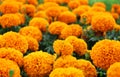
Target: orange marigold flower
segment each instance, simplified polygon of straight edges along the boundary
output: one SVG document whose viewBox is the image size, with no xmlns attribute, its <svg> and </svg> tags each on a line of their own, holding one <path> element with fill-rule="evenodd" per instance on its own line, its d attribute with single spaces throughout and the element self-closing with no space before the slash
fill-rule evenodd
<svg viewBox="0 0 120 77">
<path fill-rule="evenodd" d="M 118 31 L 120 30 L 120 25 L 118 24 L 117 23 L 114 27 L 115 30 Z"/>
<path fill-rule="evenodd" d="M 49 23 L 46 19 L 42 18 L 36 18 L 38 17 L 34 18 L 31 20 L 30 19 L 29 26 L 33 26 L 37 27 L 42 31 L 46 31 L 47 27 L 49 24 Z"/>
<path fill-rule="evenodd" d="M 36 11 L 36 9 L 34 5 L 30 4 L 24 4 L 21 8 L 21 13 L 26 14 L 32 17 L 33 17 Z"/>
<path fill-rule="evenodd" d="M 19 51 L 13 48 L 0 48 L 0 58 L 3 58 L 11 60 L 15 62 L 21 67 L 23 64 L 23 54 Z"/>
<path fill-rule="evenodd" d="M 68 5 L 70 9 L 74 9 L 80 6 L 80 4 L 78 0 L 71 0 L 68 4 Z"/>
<path fill-rule="evenodd" d="M 88 5 L 88 0 L 77 0 L 79 1 L 81 5 Z"/>
<path fill-rule="evenodd" d="M 64 6 L 59 6 L 59 9 L 62 11 L 60 12 L 69 11 L 69 8 Z"/>
<path fill-rule="evenodd" d="M 95 31 L 106 32 L 113 29 L 116 23 L 114 19 L 111 14 L 107 13 L 99 13 L 101 14 L 97 14 L 93 16 L 91 24 L 92 24 L 92 29 Z"/>
<path fill-rule="evenodd" d="M 88 5 L 82 5 L 77 8 L 82 8 L 86 10 L 84 11 L 88 11 L 92 8 Z"/>
<path fill-rule="evenodd" d="M 94 64 L 93 66 L 91 62 L 83 59 L 79 59 L 78 61 L 77 59 L 77 65 L 75 67 L 78 69 L 82 70 L 84 74 L 85 77 L 97 77 L 97 72 L 95 67 Z"/>
<path fill-rule="evenodd" d="M 120 68 L 120 62 L 117 62 L 111 65 L 110 66 L 107 71 L 107 77 L 120 77 L 120 72 L 119 74 Z"/>
<path fill-rule="evenodd" d="M 116 11 L 120 16 L 120 5 L 119 7 Z"/>
<path fill-rule="evenodd" d="M 21 77 L 20 72 L 20 70 L 17 64 L 14 62 L 13 61 L 0 58 L 0 77 L 10 77 L 9 73 L 12 69 L 14 72 L 14 73 L 13 77 Z"/>
<path fill-rule="evenodd" d="M 60 35 L 62 30 L 67 26 L 68 26 L 66 23 L 58 21 L 54 21 L 56 22 L 52 22 L 48 27 L 48 30 L 51 34 Z"/>
<path fill-rule="evenodd" d="M 22 28 L 21 28 L 19 32 L 21 35 L 28 36 L 33 38 L 37 40 L 37 41 L 41 41 L 42 39 L 42 33 L 37 27 L 31 26 L 27 26 Z"/>
<path fill-rule="evenodd" d="M 92 18 L 95 14 L 96 13 L 92 11 L 88 11 L 86 12 L 82 14 L 81 13 L 81 17 L 80 21 L 85 24 L 91 24 Z"/>
<path fill-rule="evenodd" d="M 97 7 L 95 6 L 101 7 L 106 9 L 106 5 L 102 2 L 97 2 L 93 4 L 93 7 Z"/>
<path fill-rule="evenodd" d="M 39 49 L 39 45 L 37 40 L 31 37 L 26 36 L 26 37 L 28 44 L 28 49 L 33 51 L 37 51 Z"/>
<path fill-rule="evenodd" d="M 111 14 L 115 20 L 118 19 L 119 19 L 119 14 L 117 13 L 112 12 Z"/>
<path fill-rule="evenodd" d="M 28 4 L 37 5 L 38 5 L 38 0 L 27 0 Z"/>
<path fill-rule="evenodd" d="M 0 6 L 0 12 L 4 13 L 2 14 L 11 13 L 18 13 L 20 9 L 18 3 L 14 1 L 11 1 L 7 2 L 9 1 L 4 1 Z"/>
<path fill-rule="evenodd" d="M 61 11 L 62 10 L 58 8 L 60 7 L 50 7 L 45 10 L 47 15 L 51 17 L 58 17 L 60 15 Z"/>
<path fill-rule="evenodd" d="M 44 75 L 48 75 L 52 70 L 53 69 L 52 66 L 53 68 L 52 63 L 53 65 L 55 58 L 54 60 L 54 56 L 47 53 L 45 52 L 40 51 L 36 52 L 33 52 L 24 57 L 24 69 L 28 76 L 31 77 L 44 77 Z"/>
<path fill-rule="evenodd" d="M 72 0 L 57 0 L 57 3 L 62 4 L 64 3 L 67 4 Z"/>
<path fill-rule="evenodd" d="M 114 4 L 113 3 L 112 8 L 117 9 L 118 9 L 120 5 L 118 4 Z"/>
<path fill-rule="evenodd" d="M 50 7 L 55 7 L 59 6 L 59 4 L 52 2 L 46 2 L 43 4 L 38 5 L 37 9 L 40 11 L 43 10 L 45 10 Z"/>
<path fill-rule="evenodd" d="M 69 36 L 72 36 L 73 32 L 71 27 L 70 26 L 66 26 L 61 32 L 61 34 L 59 36 L 60 39 L 65 39 Z"/>
<path fill-rule="evenodd" d="M 56 40 L 55 42 L 54 40 L 53 47 L 53 48 L 56 54 L 61 55 L 71 55 L 73 52 L 73 47 L 70 43 L 63 40 Z"/>
<path fill-rule="evenodd" d="M 22 25 L 23 24 L 25 23 L 25 15 L 20 13 L 16 13 L 16 15 L 18 15 L 20 19 Z"/>
<path fill-rule="evenodd" d="M 57 0 L 44 0 L 44 3 L 49 2 L 57 2 Z"/>
<path fill-rule="evenodd" d="M 58 18 L 58 20 L 64 22 L 68 24 L 76 22 L 76 15 L 73 13 L 69 11 L 67 11 L 60 13 L 60 14 Z"/>
<path fill-rule="evenodd" d="M 83 8 L 79 7 L 77 8 L 75 8 L 72 12 L 77 15 L 80 16 L 87 11 Z"/>
<path fill-rule="evenodd" d="M 52 71 L 50 75 L 50 77 L 85 77 L 83 74 L 82 70 L 71 67 L 67 68 L 58 68 Z"/>
<path fill-rule="evenodd" d="M 55 68 L 53 69 L 62 68 L 74 67 L 77 62 L 77 59 L 74 57 L 70 55 L 66 55 L 68 56 L 62 56 L 60 57 L 55 61 L 53 67 Z"/>
<path fill-rule="evenodd" d="M 75 36 L 80 37 L 78 36 L 82 35 L 83 31 L 82 33 L 82 27 L 78 24 L 70 24 L 72 25 L 68 25 L 72 28 L 72 35 Z"/>
<path fill-rule="evenodd" d="M 65 41 L 69 42 L 73 47 L 74 48 L 74 52 L 75 52 L 80 55 L 84 55 L 87 51 L 87 46 L 86 42 L 82 39 L 78 39 L 78 38 L 74 36 L 70 36 L 66 38 Z"/>
<path fill-rule="evenodd" d="M 12 31 L 8 32 L 7 33 L 3 34 L 2 38 L 4 40 L 4 43 L 3 44 L 2 47 L 10 47 L 10 48 L 15 48 L 17 50 L 21 51 L 22 53 L 26 53 L 27 50 L 28 49 L 28 43 L 27 43 L 27 40 L 25 39 L 25 37 L 19 34 L 20 33 L 12 32 Z M 1 42 L 2 40 L 0 40 Z M 0 44 L 1 44 L 1 43 Z M 1 45 L 0 45 L 1 46 Z"/>
<path fill-rule="evenodd" d="M 21 22 L 20 17 L 16 14 L 5 14 L 1 16 L 0 19 L 0 23 L 3 29 L 4 28 L 8 27 L 17 26 L 21 24 Z M 13 21 L 14 21 L 14 22 L 13 23 Z"/>
<path fill-rule="evenodd" d="M 90 53 L 91 59 L 92 59 L 94 64 L 96 64 L 94 65 L 103 69 L 107 69 L 111 66 L 110 65 L 116 62 L 119 62 L 120 60 L 120 42 L 119 41 L 104 39 L 106 40 L 102 40 L 98 42 L 92 47 L 92 51 Z"/>
<path fill-rule="evenodd" d="M 105 12 L 107 10 L 104 8 L 99 6 L 95 6 L 91 8 L 90 11 L 101 12 Z"/>
</svg>

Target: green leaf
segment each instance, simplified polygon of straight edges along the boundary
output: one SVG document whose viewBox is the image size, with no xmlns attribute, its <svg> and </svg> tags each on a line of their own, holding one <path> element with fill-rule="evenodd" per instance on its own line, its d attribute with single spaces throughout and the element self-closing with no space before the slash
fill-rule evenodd
<svg viewBox="0 0 120 77">
<path fill-rule="evenodd" d="M 9 76 L 12 77 L 13 77 L 14 73 L 14 70 L 11 69 L 9 72 Z"/>
</svg>

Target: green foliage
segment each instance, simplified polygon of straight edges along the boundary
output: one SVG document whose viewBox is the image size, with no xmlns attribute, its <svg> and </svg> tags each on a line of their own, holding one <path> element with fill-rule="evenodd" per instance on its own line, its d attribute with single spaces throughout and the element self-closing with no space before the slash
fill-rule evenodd
<svg viewBox="0 0 120 77">
<path fill-rule="evenodd" d="M 108 10 L 108 12 L 111 8 L 112 4 L 120 4 L 120 0 L 89 0 L 89 5 L 91 5 L 91 6 L 96 2 L 102 2 L 106 4 L 106 10 Z"/>
<path fill-rule="evenodd" d="M 14 73 L 14 70 L 11 69 L 9 72 L 9 76 L 12 77 L 13 77 Z"/>
<path fill-rule="evenodd" d="M 38 0 L 38 3 L 41 4 L 45 1 L 43 0 Z"/>
<path fill-rule="evenodd" d="M 54 54 L 53 46 L 53 42 L 57 39 L 58 36 L 57 35 L 53 35 L 48 32 L 44 32 L 46 33 L 43 33 L 43 39 L 40 43 L 40 49 L 47 52 L 51 54 Z"/>
<path fill-rule="evenodd" d="M 106 71 L 100 68 L 97 68 L 98 77 L 106 77 Z"/>
</svg>

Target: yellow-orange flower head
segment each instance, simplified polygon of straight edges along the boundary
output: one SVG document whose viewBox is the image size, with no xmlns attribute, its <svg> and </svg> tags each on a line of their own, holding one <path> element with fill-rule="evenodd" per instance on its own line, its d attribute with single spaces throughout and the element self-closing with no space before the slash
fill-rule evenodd
<svg viewBox="0 0 120 77">
<path fill-rule="evenodd" d="M 14 71 L 14 73 L 13 77 L 21 77 L 20 72 L 20 70 L 17 64 L 14 62 L 10 60 L 0 58 L 0 77 L 11 77 L 9 75 L 9 71 L 12 70 Z"/>
<path fill-rule="evenodd" d="M 60 7 L 50 7 L 45 10 L 47 15 L 50 17 L 58 17 L 60 15 L 61 11 Z"/>
<path fill-rule="evenodd" d="M 78 24 L 70 24 L 72 25 L 68 25 L 72 28 L 72 35 L 75 36 L 80 37 L 78 36 L 82 35 L 83 31 L 82 32 L 82 27 Z"/>
<path fill-rule="evenodd" d="M 10 31 L 11 32 L 8 32 L 4 34 L 3 34 L 2 38 L 4 41 L 3 45 L 2 46 L 2 47 L 6 47 L 15 48 L 17 50 L 21 51 L 22 53 L 26 53 L 27 49 L 28 49 L 28 45 L 27 41 L 24 36 L 23 36 L 18 33 Z M 2 40 L 1 39 L 1 41 L 2 41 Z M 1 46 L 1 45 L 0 44 L 0 46 Z"/>
<path fill-rule="evenodd" d="M 31 17 L 33 17 L 36 11 L 36 7 L 34 5 L 30 4 L 24 4 L 21 8 L 21 13 L 29 15 Z"/>
<path fill-rule="evenodd" d="M 52 71 L 49 77 L 85 77 L 83 74 L 82 70 L 81 70 L 71 67 L 67 68 L 58 68 Z"/>
<path fill-rule="evenodd" d="M 57 2 L 57 0 L 44 0 L 44 3 L 49 2 Z"/>
<path fill-rule="evenodd" d="M 120 72 L 119 74 L 120 68 L 120 62 L 117 62 L 113 64 L 108 68 L 107 73 L 107 77 L 120 77 Z"/>
<path fill-rule="evenodd" d="M 82 39 L 78 39 L 78 38 L 74 36 L 70 36 L 66 38 L 65 41 L 69 42 L 73 47 L 74 48 L 74 52 L 75 52 L 80 55 L 80 56 L 85 54 L 87 51 L 87 46 L 86 42 Z"/>
<path fill-rule="evenodd" d="M 91 8 L 90 11 L 101 12 L 105 12 L 107 10 L 104 8 L 99 6 L 95 6 Z"/>
<path fill-rule="evenodd" d="M 37 5 L 38 5 L 38 0 L 27 0 L 28 4 Z"/>
<path fill-rule="evenodd" d="M 119 62 L 120 60 L 120 42 L 118 41 L 105 39 L 103 40 L 102 40 L 98 42 L 92 47 L 92 51 L 90 53 L 91 59 L 92 59 L 94 64 L 95 64 L 96 67 L 99 67 L 103 69 L 107 69 L 111 66 L 110 65 L 116 62 Z"/>
<path fill-rule="evenodd" d="M 46 19 L 42 18 L 33 18 L 29 23 L 30 26 L 34 26 L 37 27 L 42 31 L 46 31 L 47 27 L 49 24 L 49 23 Z"/>
<path fill-rule="evenodd" d="M 63 40 L 56 40 L 55 42 L 54 40 L 53 47 L 53 48 L 56 54 L 61 55 L 71 55 L 73 52 L 73 47 L 70 43 Z"/>
<path fill-rule="evenodd" d="M 58 18 L 58 20 L 64 22 L 68 24 L 76 22 L 76 15 L 73 13 L 69 11 L 64 11 L 66 12 L 61 12 Z"/>
<path fill-rule="evenodd" d="M 86 10 L 80 7 L 77 7 L 79 8 L 74 8 L 76 9 L 72 10 L 73 13 L 79 16 L 81 16 L 84 12 L 85 14 Z"/>
<path fill-rule="evenodd" d="M 37 40 L 31 37 L 26 36 L 26 37 L 28 44 L 28 49 L 32 51 L 37 51 L 39 49 L 39 45 Z"/>
<path fill-rule="evenodd" d="M 40 75 L 45 75 L 50 73 L 51 72 L 53 68 L 51 67 L 53 67 L 52 64 L 53 64 L 55 59 L 54 60 L 54 56 L 47 53 L 45 52 L 40 51 L 36 52 L 33 52 L 28 55 L 24 57 L 24 69 L 28 76 L 31 77 L 44 77 Z"/>
<path fill-rule="evenodd" d="M 107 13 L 99 13 L 101 14 L 97 14 L 93 16 L 91 24 L 92 25 L 92 29 L 95 31 L 106 32 L 113 29 L 116 23 L 114 19 L 111 14 Z"/>
<path fill-rule="evenodd" d="M 23 24 L 25 23 L 25 15 L 20 13 L 16 13 L 16 15 L 18 15 L 20 19 L 22 25 Z"/>
<path fill-rule="evenodd" d="M 21 28 L 19 32 L 20 34 L 24 36 L 28 36 L 33 38 L 37 40 L 37 41 L 41 41 L 42 39 L 42 33 L 37 27 L 31 26 L 28 26 Z"/>
<path fill-rule="evenodd" d="M 94 7 L 98 6 L 106 9 L 106 5 L 102 2 L 97 2 L 93 4 L 93 8 Z"/>
<path fill-rule="evenodd" d="M 62 56 L 57 59 L 54 63 L 53 67 L 55 68 L 53 69 L 59 68 L 63 68 L 74 67 L 77 62 L 77 59 L 74 57 L 70 55 L 66 55 L 68 56 Z"/>
<path fill-rule="evenodd" d="M 75 67 L 78 69 L 81 69 L 83 72 L 85 76 L 86 77 L 97 77 L 97 72 L 95 67 L 94 64 L 93 66 L 91 62 L 83 59 L 79 59 L 78 61 L 77 59 L 77 63 Z"/>
<path fill-rule="evenodd" d="M 74 9 L 80 6 L 80 4 L 78 0 L 71 0 L 68 4 L 68 5 L 70 9 Z"/>
<path fill-rule="evenodd" d="M 17 26 L 21 24 L 21 22 L 20 17 L 16 14 L 4 14 L 4 15 L 0 17 L 0 23 L 2 27 L 3 28 L 12 27 L 13 26 Z M 13 21 L 14 21 L 14 22 L 13 23 Z"/>
<path fill-rule="evenodd" d="M 18 2 L 12 1 L 13 2 L 9 1 L 11 2 L 5 1 L 0 5 L 0 12 L 4 13 L 2 14 L 13 13 L 18 13 L 20 9 L 18 4 L 16 3 Z"/>
<path fill-rule="evenodd" d="M 68 26 L 66 23 L 58 21 L 54 21 L 56 22 L 52 22 L 48 27 L 48 30 L 51 34 L 60 35 L 62 30 L 67 26 Z"/>
<path fill-rule="evenodd" d="M 0 58 L 3 58 L 11 60 L 15 62 L 21 67 L 23 64 L 23 54 L 19 51 L 13 48 L 0 48 Z"/>
<path fill-rule="evenodd" d="M 79 1 L 81 5 L 88 5 L 88 0 L 77 0 Z"/>
</svg>

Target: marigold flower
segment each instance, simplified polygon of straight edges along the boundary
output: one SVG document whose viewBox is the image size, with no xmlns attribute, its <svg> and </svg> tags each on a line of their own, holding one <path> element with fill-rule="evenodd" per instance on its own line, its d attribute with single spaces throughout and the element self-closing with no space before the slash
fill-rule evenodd
<svg viewBox="0 0 120 77">
<path fill-rule="evenodd" d="M 85 24 L 91 24 L 92 18 L 95 14 L 96 13 L 92 11 L 88 11 L 86 12 L 82 14 L 81 13 L 81 17 L 80 21 Z"/>
<path fill-rule="evenodd" d="M 116 62 L 119 62 L 120 61 L 119 57 L 120 59 L 120 42 L 119 41 L 104 39 L 106 40 L 102 40 L 98 42 L 92 47 L 92 51 L 90 53 L 91 59 L 92 59 L 94 64 L 96 64 L 94 65 L 103 69 L 108 69 L 110 65 Z"/>
<path fill-rule="evenodd" d="M 38 17 L 34 18 L 31 20 L 30 19 L 29 26 L 33 26 L 37 27 L 42 31 L 46 31 L 47 27 L 49 24 L 47 20 L 43 18 L 36 18 Z"/>
<path fill-rule="evenodd" d="M 30 4 L 24 4 L 21 8 L 21 13 L 29 15 L 31 17 L 33 17 L 36 11 L 36 9 L 34 5 Z"/>
<path fill-rule="evenodd" d="M 28 4 L 37 5 L 38 5 L 38 0 L 27 0 Z"/>
<path fill-rule="evenodd" d="M 120 5 L 119 7 L 116 11 L 120 16 Z"/>
<path fill-rule="evenodd" d="M 54 40 L 53 47 L 53 48 L 56 54 L 61 55 L 71 55 L 73 52 L 73 47 L 70 43 L 63 40 L 56 40 L 55 42 Z"/>
<path fill-rule="evenodd" d="M 47 74 L 48 75 L 52 70 L 52 63 L 53 65 L 55 58 L 54 60 L 54 56 L 49 54 L 45 52 L 40 51 L 38 52 L 33 52 L 24 57 L 24 69 L 28 76 L 31 77 L 44 77 L 40 75 L 46 75 Z"/>
<path fill-rule="evenodd" d="M 97 2 L 93 4 L 93 7 L 97 7 L 95 6 L 101 7 L 106 9 L 106 5 L 102 2 Z"/>
<path fill-rule="evenodd" d="M 72 0 L 57 0 L 57 3 L 62 4 L 64 3 L 67 4 Z"/>
<path fill-rule="evenodd" d="M 101 12 L 105 12 L 107 10 L 105 8 L 98 6 L 94 6 L 96 7 L 92 7 L 90 10 L 90 11 Z"/>
<path fill-rule="evenodd" d="M 81 5 L 88 5 L 88 0 L 77 0 L 79 1 Z"/>
<path fill-rule="evenodd" d="M 51 34 L 60 35 L 62 30 L 67 26 L 68 26 L 66 23 L 58 21 L 54 21 L 56 22 L 53 22 L 49 25 L 48 30 Z"/>
<path fill-rule="evenodd" d="M 44 0 L 44 3 L 49 2 L 57 2 L 57 0 Z"/>
<path fill-rule="evenodd" d="M 79 59 L 78 61 L 77 59 L 77 65 L 75 66 L 77 69 L 81 69 L 83 72 L 85 77 L 97 77 L 97 72 L 95 67 L 94 64 L 93 66 L 91 62 L 83 59 Z"/>
<path fill-rule="evenodd" d="M 88 5 L 82 5 L 77 8 L 82 8 L 86 10 L 84 11 L 88 11 L 92 8 Z"/>
<path fill-rule="evenodd" d="M 111 14 L 107 13 L 99 13 L 101 14 L 97 14 L 93 16 L 91 24 L 92 25 L 92 29 L 95 31 L 106 32 L 113 29 L 115 25 L 116 24 L 114 19 Z"/>
<path fill-rule="evenodd" d="M 115 12 L 111 13 L 111 14 L 115 20 L 119 19 L 119 14 L 117 13 L 113 13 Z"/>
<path fill-rule="evenodd" d="M 68 37 L 64 40 L 68 42 L 73 46 L 74 52 L 75 52 L 80 55 L 80 56 L 85 54 L 87 51 L 87 46 L 86 42 L 82 39 L 79 39 L 75 36 L 70 36 Z"/>
<path fill-rule="evenodd" d="M 5 14 L 1 16 L 0 19 L 0 23 L 3 29 L 4 28 L 8 27 L 17 26 L 21 24 L 21 22 L 20 17 L 16 14 Z M 13 23 L 13 21 L 14 21 L 14 22 Z"/>
<path fill-rule="evenodd" d="M 74 57 L 70 55 L 66 55 L 68 56 L 62 56 L 57 59 L 54 63 L 53 68 L 55 69 L 59 68 L 63 68 L 74 67 L 77 62 L 77 59 Z"/>
<path fill-rule="evenodd" d="M 55 7 L 59 6 L 59 4 L 52 2 L 46 2 L 43 4 L 38 5 L 37 9 L 40 11 L 43 10 L 45 10 L 50 7 Z"/>
<path fill-rule="evenodd" d="M 28 44 L 28 49 L 33 51 L 37 51 L 39 49 L 39 45 L 37 40 L 31 37 L 26 36 L 26 37 Z"/>
<path fill-rule="evenodd" d="M 3 58 L 11 60 L 15 62 L 21 67 L 23 64 L 23 54 L 19 51 L 13 48 L 0 48 L 0 58 Z"/>
<path fill-rule="evenodd" d="M 68 4 L 69 8 L 74 9 L 80 6 L 80 4 L 78 0 L 71 0 Z"/>
<path fill-rule="evenodd" d="M 42 39 L 42 33 L 37 27 L 31 26 L 27 26 L 22 28 L 21 28 L 19 32 L 21 35 L 28 36 L 33 38 L 37 40 L 37 41 L 41 41 Z"/>
<path fill-rule="evenodd" d="M 76 8 L 72 11 L 72 12 L 77 15 L 80 16 L 84 13 L 86 12 L 86 10 L 80 7 Z"/>
<path fill-rule="evenodd" d="M 58 20 L 64 22 L 68 24 L 76 22 L 76 15 L 73 13 L 69 11 L 67 11 L 60 13 L 60 14 L 58 18 Z"/>
<path fill-rule="evenodd" d="M 69 8 L 64 6 L 59 6 L 59 8 L 61 11 L 62 12 L 69 11 Z"/>
<path fill-rule="evenodd" d="M 18 3 L 14 1 L 9 1 L 11 2 L 5 1 L 0 5 L 0 12 L 4 13 L 2 14 L 11 13 L 18 13 L 20 9 Z"/>
<path fill-rule="evenodd" d="M 20 13 L 16 13 L 16 15 L 18 15 L 20 19 L 22 25 L 23 24 L 25 23 L 25 15 Z"/>
<path fill-rule="evenodd" d="M 50 75 L 50 77 L 85 77 L 83 74 L 83 72 L 81 70 L 71 67 L 67 68 L 58 68 L 52 71 Z"/>
<path fill-rule="evenodd" d="M 10 70 L 13 70 L 14 72 L 14 73 L 13 77 L 21 77 L 20 72 L 20 70 L 17 64 L 14 62 L 13 61 L 0 58 L 0 77 L 10 77 L 9 74 Z"/>
<path fill-rule="evenodd" d="M 119 70 L 120 72 L 120 62 L 117 62 L 111 65 L 110 66 L 107 71 L 107 77 L 119 77 L 120 75 Z"/>
<path fill-rule="evenodd" d="M 82 27 L 78 24 L 70 24 L 72 25 L 68 25 L 72 28 L 72 35 L 75 36 L 79 37 L 83 32 L 82 31 Z"/>
<path fill-rule="evenodd" d="M 61 11 L 62 10 L 58 8 L 60 7 L 50 7 L 45 10 L 47 15 L 50 17 L 58 17 L 60 15 Z"/>
<path fill-rule="evenodd" d="M 70 26 L 66 26 L 61 32 L 61 34 L 59 36 L 60 39 L 65 39 L 69 36 L 72 36 L 73 32 L 71 27 Z"/>
<path fill-rule="evenodd" d="M 114 27 L 115 30 L 118 31 L 120 30 L 120 25 L 118 24 L 117 23 Z"/>
<path fill-rule="evenodd" d="M 28 48 L 28 44 L 27 41 L 24 36 L 21 35 L 19 33 L 13 32 L 11 31 L 3 34 L 2 38 L 4 42 L 3 42 L 3 45 L 0 45 L 0 46 L 2 46 L 2 47 L 10 47 L 10 48 L 15 48 L 17 50 L 21 51 L 22 53 L 26 53 L 27 50 Z M 0 41 L 2 41 L 1 39 Z M 0 43 L 1 44 L 1 43 Z"/>
</svg>

